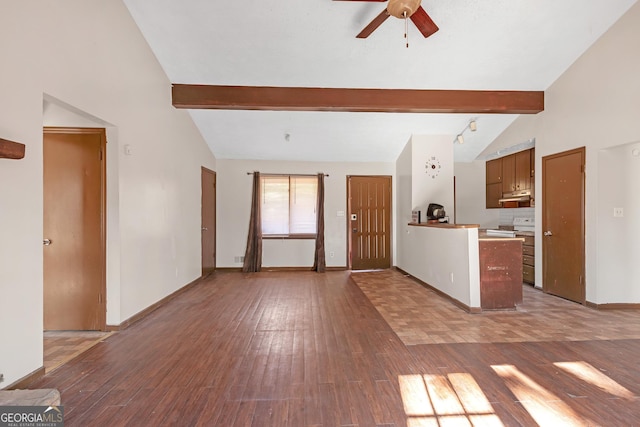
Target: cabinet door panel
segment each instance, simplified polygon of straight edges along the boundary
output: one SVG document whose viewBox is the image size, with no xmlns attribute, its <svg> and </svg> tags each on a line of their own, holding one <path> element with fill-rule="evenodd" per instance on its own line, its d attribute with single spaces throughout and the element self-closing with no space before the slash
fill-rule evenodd
<svg viewBox="0 0 640 427">
<path fill-rule="evenodd" d="M 486 162 L 486 184 L 488 185 L 502 182 L 502 159 L 500 158 Z"/>
<path fill-rule="evenodd" d="M 531 174 L 530 166 L 531 166 L 531 154 L 530 150 L 526 150 L 515 154 L 515 177 L 514 182 L 515 186 L 515 190 L 525 190 L 530 188 Z"/>
<path fill-rule="evenodd" d="M 498 208 L 502 207 L 498 200 L 502 197 L 502 183 L 493 183 L 495 184 L 490 184 L 486 186 L 486 208 Z"/>
<path fill-rule="evenodd" d="M 503 172 L 502 186 L 503 192 L 511 192 L 515 190 L 515 155 L 510 155 L 502 158 L 502 174 Z"/>
</svg>

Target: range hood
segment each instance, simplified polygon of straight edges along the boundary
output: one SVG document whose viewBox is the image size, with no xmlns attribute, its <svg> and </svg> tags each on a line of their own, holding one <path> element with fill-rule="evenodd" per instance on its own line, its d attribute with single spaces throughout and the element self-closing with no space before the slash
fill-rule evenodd
<svg viewBox="0 0 640 427">
<path fill-rule="evenodd" d="M 499 203 L 514 202 L 529 202 L 531 198 L 531 190 L 520 190 L 518 191 L 503 193 L 503 198 L 499 199 Z"/>
</svg>

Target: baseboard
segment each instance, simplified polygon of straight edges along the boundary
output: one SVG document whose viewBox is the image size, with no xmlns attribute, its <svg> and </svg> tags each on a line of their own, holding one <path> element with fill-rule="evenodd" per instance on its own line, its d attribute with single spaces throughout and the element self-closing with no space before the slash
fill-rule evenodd
<svg viewBox="0 0 640 427">
<path fill-rule="evenodd" d="M 312 271 L 316 271 L 311 267 L 262 267 L 261 271 L 268 272 L 293 272 Z M 346 271 L 346 267 L 325 267 L 325 271 Z"/>
<path fill-rule="evenodd" d="M 144 318 L 154 311 L 161 307 L 188 290 L 208 276 L 202 276 L 198 278 L 153 304 L 132 316 L 124 321 L 119 325 L 106 325 L 106 331 L 109 332 L 122 331 Z"/>
<path fill-rule="evenodd" d="M 313 271 L 311 267 L 262 267 L 260 272 L 292 272 Z M 216 268 L 216 271 L 223 272 L 242 272 L 242 268 L 228 267 L 223 267 L 221 268 Z M 330 267 L 326 267 L 324 271 L 346 271 L 348 267 L 341 267 L 334 266 Z"/>
<path fill-rule="evenodd" d="M 598 304 L 586 301 L 585 305 L 590 308 L 598 310 L 640 310 L 640 303 L 610 303 Z"/>
<path fill-rule="evenodd" d="M 2 389 L 5 390 L 26 389 L 32 383 L 38 380 L 44 376 L 45 370 L 44 365 L 36 370 L 18 380 Z"/>
<path fill-rule="evenodd" d="M 451 301 L 455 305 L 467 312 L 471 314 L 479 314 L 483 312 L 482 307 L 471 307 L 454 298 L 438 289 L 423 281 L 410 274 L 396 266 L 395 265 L 394 269 L 406 276 L 409 277 L 421 285 L 431 290 L 440 296 Z"/>
</svg>

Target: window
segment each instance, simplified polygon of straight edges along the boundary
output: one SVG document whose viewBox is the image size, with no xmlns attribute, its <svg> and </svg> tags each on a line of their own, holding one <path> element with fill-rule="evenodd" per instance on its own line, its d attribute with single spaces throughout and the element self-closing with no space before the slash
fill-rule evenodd
<svg viewBox="0 0 640 427">
<path fill-rule="evenodd" d="M 313 176 L 284 175 L 280 176 L 261 176 L 261 192 L 262 200 L 261 213 L 263 237 L 315 237 L 316 231 L 317 177 Z"/>
</svg>

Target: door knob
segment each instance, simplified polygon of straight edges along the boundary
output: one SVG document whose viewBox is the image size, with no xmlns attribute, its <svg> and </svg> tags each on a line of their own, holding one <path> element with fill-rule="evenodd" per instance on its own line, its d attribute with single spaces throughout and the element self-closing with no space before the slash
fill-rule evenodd
<svg viewBox="0 0 640 427">
<path fill-rule="evenodd" d="M 209 229 L 206 227 L 202 227 L 203 232 L 204 231 L 207 231 Z"/>
<path fill-rule="evenodd" d="M 43 239 L 43 245 L 48 246 L 52 244 L 52 240 L 48 239 Z"/>
<path fill-rule="evenodd" d="M 357 228 L 353 228 L 352 230 L 355 234 L 357 232 Z"/>
<path fill-rule="evenodd" d="M 553 235 L 551 231 L 546 231 L 542 234 L 545 236 L 551 236 Z"/>
</svg>

